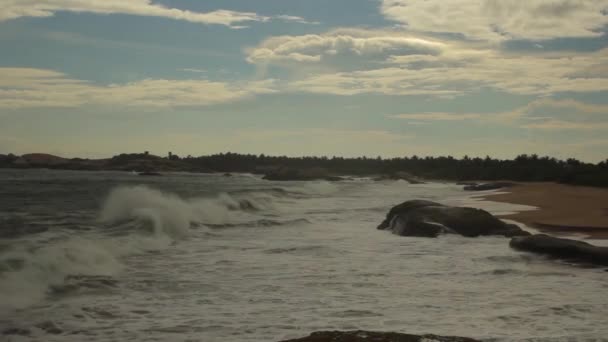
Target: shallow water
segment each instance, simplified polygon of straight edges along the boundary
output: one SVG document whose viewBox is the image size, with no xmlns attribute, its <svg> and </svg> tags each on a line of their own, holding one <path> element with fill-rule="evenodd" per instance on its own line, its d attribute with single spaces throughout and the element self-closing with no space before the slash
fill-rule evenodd
<svg viewBox="0 0 608 342">
<path fill-rule="evenodd" d="M 408 199 L 423 198 L 449 204 L 477 206 L 495 213 L 526 210 L 530 208 L 478 200 L 451 184 L 410 185 L 404 182 L 372 182 L 364 179 L 341 183 L 315 182 L 272 183 L 250 175 L 229 176 L 180 174 L 147 178 L 116 172 L 90 173 L 58 171 L 5 171 L 0 171 L 0 328 L 25 329 L 29 335 L 6 335 L 1 338 L 18 341 L 40 340 L 53 341 L 277 341 L 284 338 L 300 337 L 320 329 L 360 329 L 467 336 L 495 340 L 600 340 L 608 335 L 605 315 L 608 311 L 607 274 L 603 269 L 578 267 L 510 250 L 506 238 L 490 237 L 471 239 L 449 235 L 436 239 L 399 237 L 375 228 L 391 206 Z"/>
</svg>

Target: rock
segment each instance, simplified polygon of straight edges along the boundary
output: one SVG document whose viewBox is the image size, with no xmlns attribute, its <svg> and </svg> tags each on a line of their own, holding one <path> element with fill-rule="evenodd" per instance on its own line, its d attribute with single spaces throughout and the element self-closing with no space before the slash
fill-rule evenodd
<svg viewBox="0 0 608 342">
<path fill-rule="evenodd" d="M 467 186 L 474 185 L 478 185 L 478 183 L 469 181 L 459 181 L 461 182 L 457 182 L 456 185 L 462 185 Z"/>
<path fill-rule="evenodd" d="M 30 331 L 26 329 L 20 328 L 8 328 L 2 331 L 3 336 L 4 335 L 17 335 L 26 336 L 30 334 Z"/>
<path fill-rule="evenodd" d="M 436 237 L 443 233 L 454 233 L 469 237 L 473 237 L 489 235 L 500 235 L 509 237 L 531 235 L 516 225 L 505 223 L 484 210 L 474 208 L 445 206 L 435 202 L 423 200 L 411 200 L 391 208 L 384 221 L 379 225 L 377 229 L 390 229 L 393 233 L 403 236 Z"/>
<path fill-rule="evenodd" d="M 45 331 L 46 333 L 51 334 L 55 334 L 55 335 L 63 333 L 63 331 L 54 323 L 50 321 L 46 321 L 36 325 L 36 327 Z"/>
<path fill-rule="evenodd" d="M 335 182 L 336 181 L 343 181 L 347 179 L 337 176 L 329 176 L 324 178 L 325 181 Z"/>
<path fill-rule="evenodd" d="M 230 173 L 224 173 L 223 176 L 226 177 L 232 177 L 234 176 Z"/>
<path fill-rule="evenodd" d="M 236 203 L 232 204 L 232 203 L 227 205 L 228 209 L 234 211 L 238 210 L 249 211 L 254 211 L 259 210 L 254 204 L 252 201 L 245 199 L 241 199 L 243 200 L 240 200 Z"/>
<path fill-rule="evenodd" d="M 530 236 L 514 237 L 510 242 L 510 246 L 517 250 L 542 254 L 546 255 L 553 258 L 582 263 L 597 265 L 608 265 L 608 247 L 598 247 L 582 241 L 554 237 L 544 234 L 538 234 Z"/>
<path fill-rule="evenodd" d="M 514 183 L 506 182 L 494 182 L 490 183 L 483 183 L 479 184 L 475 183 L 465 185 L 463 189 L 466 191 L 478 191 L 495 190 L 503 188 L 515 186 L 515 184 Z"/>
<path fill-rule="evenodd" d="M 455 337 L 431 335 L 414 335 L 390 332 L 351 331 L 342 332 L 338 331 L 322 331 L 320 332 L 315 332 L 307 337 L 296 339 L 280 341 L 283 342 L 420 342 L 424 341 L 429 342 L 479 342 L 478 340 L 462 337 Z"/>
</svg>

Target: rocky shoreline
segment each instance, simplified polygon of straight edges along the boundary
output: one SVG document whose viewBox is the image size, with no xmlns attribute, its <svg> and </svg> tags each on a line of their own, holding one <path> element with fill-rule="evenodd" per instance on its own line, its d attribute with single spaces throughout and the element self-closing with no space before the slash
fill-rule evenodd
<svg viewBox="0 0 608 342">
<path fill-rule="evenodd" d="M 471 338 L 450 336 L 426 335 L 414 335 L 391 332 L 376 332 L 359 330 L 357 331 L 325 331 L 315 332 L 306 337 L 295 339 L 280 341 L 283 342 L 479 342 L 479 341 Z"/>
<path fill-rule="evenodd" d="M 506 223 L 484 210 L 466 207 L 452 207 L 425 200 L 410 200 L 393 207 L 376 229 L 392 231 L 396 235 L 411 237 L 423 237 L 434 238 L 444 234 L 457 234 L 468 237 L 488 236 L 492 235 L 497 236 L 512 237 L 508 245 L 515 250 L 545 255 L 549 257 L 583 265 L 608 266 L 608 247 L 600 247 L 581 241 L 570 239 L 558 238 L 543 234 L 534 235 L 513 224 Z"/>
</svg>

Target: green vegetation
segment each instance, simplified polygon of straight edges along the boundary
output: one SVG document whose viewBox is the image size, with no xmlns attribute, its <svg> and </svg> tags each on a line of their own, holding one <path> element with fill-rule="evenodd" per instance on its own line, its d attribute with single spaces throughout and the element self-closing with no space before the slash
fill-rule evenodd
<svg viewBox="0 0 608 342">
<path fill-rule="evenodd" d="M 292 157 L 226 153 L 197 157 L 180 157 L 173 154 L 167 157 L 161 157 L 142 153 L 140 154 L 121 154 L 108 159 L 89 160 L 76 158 L 66 159 L 42 154 L 18 156 L 12 155 L 0 155 L 0 167 L 25 168 L 41 167 L 61 169 L 95 170 L 155 171 L 222 172 L 245 172 L 263 174 L 274 173 L 278 170 L 287 170 L 282 173 L 288 174 L 292 171 L 314 170 L 316 174 L 328 176 L 343 175 L 365 176 L 378 175 L 390 175 L 400 172 L 405 172 L 421 178 L 460 181 L 475 180 L 552 181 L 570 184 L 608 187 L 608 160 L 595 164 L 582 162 L 575 159 L 559 160 L 553 158 L 534 155 L 521 155 L 512 160 L 501 160 L 488 157 L 482 158 L 425 157 L 421 158 L 417 156 L 385 159 L 381 158 L 305 157 Z"/>
</svg>

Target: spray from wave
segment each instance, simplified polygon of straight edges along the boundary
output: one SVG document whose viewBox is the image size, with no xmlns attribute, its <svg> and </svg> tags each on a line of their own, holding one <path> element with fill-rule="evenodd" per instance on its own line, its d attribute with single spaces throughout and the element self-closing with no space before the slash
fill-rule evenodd
<svg viewBox="0 0 608 342">
<path fill-rule="evenodd" d="M 17 246 L 13 246 L 2 254 L 0 261 L 0 309 L 22 308 L 33 304 L 43 299 L 51 289 L 60 287 L 70 276 L 79 276 L 83 279 L 89 276 L 98 276 L 109 277 L 118 273 L 123 267 L 116 255 L 102 245 L 88 239 L 74 237 L 50 244 L 37 246 L 29 243 L 24 243 Z"/>
<path fill-rule="evenodd" d="M 224 224 L 234 222 L 252 215 L 253 212 L 272 208 L 272 199 L 270 195 L 251 193 L 239 197 L 223 193 L 214 198 L 205 198 L 183 199 L 176 195 L 163 192 L 143 186 L 134 187 L 122 187 L 112 190 L 104 204 L 100 214 L 100 221 L 107 224 L 113 224 L 128 221 L 135 221 L 141 227 L 148 227 L 156 235 L 166 235 L 175 239 L 187 237 L 192 226 Z"/>
<path fill-rule="evenodd" d="M 213 198 L 183 199 L 176 195 L 143 186 L 117 187 L 111 191 L 102 206 L 99 216 L 99 221 L 105 229 L 89 232 L 59 231 L 47 231 L 44 239 L 24 239 L 7 241 L 0 249 L 0 312 L 29 306 L 38 302 L 51 294 L 82 286 L 91 286 L 92 282 L 112 284 L 111 278 L 119 274 L 124 267 L 121 261 L 124 257 L 152 250 L 164 249 L 176 241 L 187 238 L 194 227 L 217 224 L 230 224 L 251 220 L 255 213 L 272 207 L 272 195 L 250 193 L 239 196 L 221 194 Z"/>
</svg>

